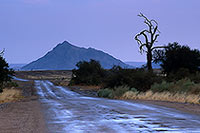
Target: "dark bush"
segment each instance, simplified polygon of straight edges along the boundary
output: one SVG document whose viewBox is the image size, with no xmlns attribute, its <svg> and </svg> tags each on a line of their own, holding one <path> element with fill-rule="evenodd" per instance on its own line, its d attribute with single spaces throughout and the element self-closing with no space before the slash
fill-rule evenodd
<svg viewBox="0 0 200 133">
<path fill-rule="evenodd" d="M 175 82 L 168 82 L 164 81 L 161 83 L 160 84 L 156 83 L 153 86 L 152 84 L 151 90 L 154 92 L 168 92 L 176 94 L 174 93 L 180 93 L 195 94 L 200 94 L 200 84 L 196 84 L 189 79 L 185 78 L 186 79 L 182 79 Z"/>
<path fill-rule="evenodd" d="M 195 83 L 200 83 L 200 72 L 196 72 L 195 74 L 191 74 L 188 78 L 189 79 Z"/>
<path fill-rule="evenodd" d="M 108 75 L 104 82 L 104 88 L 114 88 L 119 86 L 123 86 L 125 85 L 130 87 L 131 88 L 135 88 L 139 91 L 146 91 L 150 89 L 151 85 L 152 85 L 156 82 L 162 82 L 161 77 L 155 75 L 154 73 L 146 71 L 145 69 L 122 69 L 122 68 L 118 66 L 114 66 L 110 71 L 109 69 Z"/>
<path fill-rule="evenodd" d="M 191 73 L 195 73 L 198 71 L 200 71 L 200 51 L 196 49 L 191 49 L 190 47 L 186 46 L 182 46 L 175 42 L 176 43 L 170 44 L 163 50 L 155 50 L 154 53 L 154 62 L 159 63 L 157 62 L 161 62 L 161 66 L 165 74 L 166 73 L 168 75 L 172 73 L 176 74 L 181 69 L 185 68 L 186 71 L 186 69 Z"/>
<path fill-rule="evenodd" d="M 17 87 L 19 86 L 16 82 L 10 81 L 8 83 L 7 81 L 4 85 L 3 84 L 4 88 L 8 88 Z"/>
<path fill-rule="evenodd" d="M 186 78 L 188 78 L 192 76 L 194 74 L 191 74 L 189 70 L 186 68 L 181 68 L 175 73 L 169 73 L 167 77 L 166 76 L 166 81 L 171 82 L 179 80 Z"/>
<path fill-rule="evenodd" d="M 115 89 L 121 86 L 126 86 L 128 86 L 124 88 L 136 88 L 138 92 L 139 91 L 146 91 L 150 89 L 151 85 L 158 82 L 162 82 L 162 77 L 157 75 L 152 72 L 148 72 L 147 70 L 143 69 L 123 69 L 119 66 L 114 66 L 112 69 L 108 70 L 104 70 L 101 66 L 97 61 L 92 60 L 89 62 L 84 61 L 77 63 L 77 65 L 78 69 L 74 69 L 73 72 L 73 77 L 70 83 L 70 85 L 101 85 L 103 89 L 104 88 L 108 88 L 112 90 L 117 93 L 116 95 L 118 96 L 118 94 L 123 94 L 121 93 L 128 90 L 123 90 L 122 91 L 123 87 L 119 90 Z"/>
<path fill-rule="evenodd" d="M 11 81 L 14 71 L 11 69 L 9 69 L 9 65 L 8 64 L 2 56 L 0 54 L 0 92 L 4 91 L 3 90 L 4 85 L 8 82 Z"/>
<path fill-rule="evenodd" d="M 196 83 L 200 83 L 200 72 L 192 73 L 190 73 L 188 69 L 184 68 L 179 69 L 176 73 L 171 73 L 164 79 L 168 82 L 175 82 L 182 79 L 189 79 L 193 82 Z"/>
<path fill-rule="evenodd" d="M 109 89 L 105 88 L 107 89 L 102 89 L 97 92 L 99 93 L 97 93 L 99 97 L 110 98 L 114 98 L 113 90 Z"/>
<path fill-rule="evenodd" d="M 125 93 L 130 90 L 130 87 L 126 86 L 118 86 L 120 87 L 115 87 L 114 90 L 114 95 L 115 97 L 119 97 L 123 95 Z"/>
<path fill-rule="evenodd" d="M 138 92 L 137 89 L 128 87 L 129 86 L 120 86 L 118 87 L 110 88 L 102 89 L 98 91 L 98 95 L 99 97 L 112 98 L 119 98 L 124 94 L 129 91 L 136 92 Z"/>
<path fill-rule="evenodd" d="M 103 80 L 104 76 L 105 78 L 105 73 L 106 71 L 101 67 L 100 63 L 94 60 L 90 60 L 90 62 L 82 61 L 78 62 L 76 65 L 78 69 L 75 69 L 71 72 L 73 72 L 73 76 L 71 82 L 70 80 L 70 85 L 98 85 L 102 84 Z"/>
</svg>

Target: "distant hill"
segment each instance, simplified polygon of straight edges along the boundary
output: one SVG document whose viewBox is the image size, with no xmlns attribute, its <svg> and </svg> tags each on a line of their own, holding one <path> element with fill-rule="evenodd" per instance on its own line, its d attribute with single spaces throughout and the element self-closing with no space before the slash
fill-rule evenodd
<svg viewBox="0 0 200 133">
<path fill-rule="evenodd" d="M 126 68 L 130 67 L 130 66 L 117 59 L 110 55 L 99 50 L 98 50 L 91 48 L 85 49 L 87 48 L 81 48 L 73 45 L 66 41 L 62 42 L 64 43 L 59 44 L 52 50 L 42 57 L 35 61 L 34 61 L 27 65 L 23 67 L 22 66 L 22 70 L 69 70 L 74 69 L 77 62 L 82 61 L 88 61 L 91 59 L 93 59 L 99 61 L 103 68 L 107 68 L 106 69 L 114 67 L 112 66 L 114 65 L 118 65 L 124 68 Z"/>
<path fill-rule="evenodd" d="M 132 66 L 136 68 L 139 68 L 146 64 L 145 62 L 124 62 L 127 64 Z"/>
<path fill-rule="evenodd" d="M 146 65 L 146 62 L 124 62 L 127 64 L 136 68 L 140 68 L 144 65 Z M 155 69 L 160 69 L 161 68 L 160 63 L 157 64 L 153 63 L 152 62 L 152 67 Z"/>
<path fill-rule="evenodd" d="M 27 64 L 9 64 L 9 67 L 17 71 L 18 69 L 19 71 L 22 67 L 26 65 Z"/>
</svg>

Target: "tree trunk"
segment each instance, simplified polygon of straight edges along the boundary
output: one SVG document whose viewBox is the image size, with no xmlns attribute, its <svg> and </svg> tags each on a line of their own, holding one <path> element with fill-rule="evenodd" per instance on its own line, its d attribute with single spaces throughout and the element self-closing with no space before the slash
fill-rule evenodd
<svg viewBox="0 0 200 133">
<path fill-rule="evenodd" d="M 152 71 L 152 51 L 151 50 L 149 51 L 148 49 L 147 58 L 147 67 L 149 72 Z"/>
</svg>

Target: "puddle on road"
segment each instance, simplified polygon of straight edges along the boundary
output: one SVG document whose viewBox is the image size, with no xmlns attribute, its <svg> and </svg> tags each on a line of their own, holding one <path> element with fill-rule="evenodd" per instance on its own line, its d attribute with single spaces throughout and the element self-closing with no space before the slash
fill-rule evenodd
<svg viewBox="0 0 200 133">
<path fill-rule="evenodd" d="M 114 115 L 107 115 L 105 116 L 106 120 L 102 120 L 103 123 L 112 123 L 114 122 L 120 125 L 125 129 L 134 129 L 136 131 L 158 131 L 156 130 L 163 131 L 178 131 L 175 129 L 171 128 L 168 126 L 163 126 L 161 123 L 157 122 L 152 122 L 155 120 L 149 120 L 151 119 L 146 116 L 142 116 L 144 115 L 137 116 L 125 114 L 118 114 Z M 143 120 L 146 119 L 148 120 Z M 153 123 L 150 123 L 151 122 Z"/>
</svg>

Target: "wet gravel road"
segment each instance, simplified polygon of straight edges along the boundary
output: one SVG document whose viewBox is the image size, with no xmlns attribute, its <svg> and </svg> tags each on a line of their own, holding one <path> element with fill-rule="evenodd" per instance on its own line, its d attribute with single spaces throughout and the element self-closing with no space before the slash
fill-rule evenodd
<svg viewBox="0 0 200 133">
<path fill-rule="evenodd" d="M 64 87 L 54 86 L 51 82 L 47 81 L 35 81 L 36 88 L 43 108 L 49 132 L 56 133 L 72 133 L 76 132 L 85 133 L 98 133 L 107 132 L 112 133 L 135 132 L 133 133 L 142 132 L 200 132 L 200 116 L 183 113 L 176 110 L 159 106 L 147 104 L 143 104 L 131 102 L 120 100 L 112 100 L 100 98 L 96 98 L 83 96 Z"/>
</svg>

